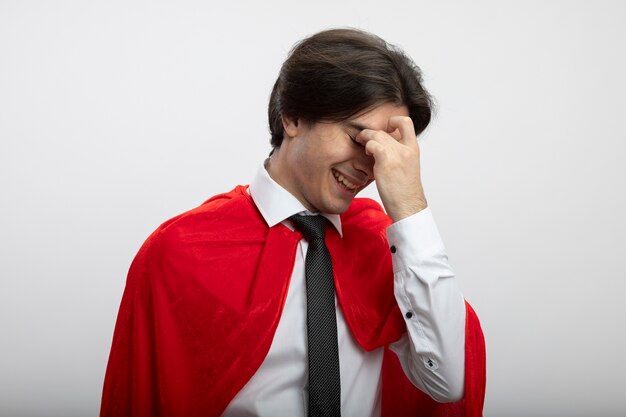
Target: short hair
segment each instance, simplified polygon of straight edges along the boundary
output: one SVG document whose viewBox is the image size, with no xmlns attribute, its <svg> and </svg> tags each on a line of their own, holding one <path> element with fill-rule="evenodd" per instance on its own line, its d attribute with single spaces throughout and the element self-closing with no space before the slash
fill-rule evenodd
<svg viewBox="0 0 626 417">
<path fill-rule="evenodd" d="M 407 107 L 418 136 L 430 123 L 433 104 L 431 96 L 422 85 L 421 69 L 399 48 L 370 33 L 355 29 L 332 29 L 317 33 L 300 41 L 294 46 L 283 64 L 270 96 L 268 115 L 272 148 L 280 147 L 284 134 L 282 116 L 293 117 L 311 123 L 344 121 L 381 104 L 390 103 Z"/>
</svg>

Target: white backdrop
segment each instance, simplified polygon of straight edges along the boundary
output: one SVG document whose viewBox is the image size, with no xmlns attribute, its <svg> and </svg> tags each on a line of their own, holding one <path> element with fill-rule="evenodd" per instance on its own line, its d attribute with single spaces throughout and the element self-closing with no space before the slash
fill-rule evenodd
<svg viewBox="0 0 626 417">
<path fill-rule="evenodd" d="M 625 111 L 626 107 L 626 7 L 624 2 L 540 1 L 427 2 L 423 1 L 232 1 L 228 5 L 207 1 L 49 1 L 0 0 L 0 416 L 94 416 L 98 413 L 102 382 L 127 268 L 143 240 L 162 221 L 240 183 L 247 183 L 270 149 L 265 110 L 271 87 L 289 49 L 298 39 L 327 27 L 353 26 L 369 30 L 404 48 L 424 70 L 426 86 L 438 100 L 438 115 L 421 140 L 424 188 L 465 294 L 481 316 L 488 346 L 488 385 L 485 416 L 613 416 L 626 414 L 626 380 L 624 318 L 626 227 Z"/>
</svg>

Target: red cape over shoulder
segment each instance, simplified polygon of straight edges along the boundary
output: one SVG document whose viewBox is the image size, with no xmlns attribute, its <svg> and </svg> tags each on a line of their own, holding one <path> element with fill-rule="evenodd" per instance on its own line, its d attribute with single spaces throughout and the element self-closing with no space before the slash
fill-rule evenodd
<svg viewBox="0 0 626 417">
<path fill-rule="evenodd" d="M 280 225 L 269 229 L 244 187 L 240 185 L 230 192 L 216 196 L 197 208 L 165 222 L 145 242 L 131 265 L 117 320 L 103 391 L 101 416 L 219 416 L 237 393 L 255 373 L 269 350 L 284 305 L 300 234 Z M 349 327 L 357 342 L 368 351 L 396 341 L 406 329 L 394 297 L 391 259 L 384 231 L 391 222 L 377 203 L 366 199 L 355 199 L 347 212 L 342 215 L 343 239 L 331 228 L 327 234 L 326 242 L 332 257 L 343 261 L 333 263 L 337 296 Z M 412 385 L 404 375 L 395 354 L 386 349 L 383 364 L 382 417 L 415 416 L 481 416 L 485 389 L 485 350 L 483 336 L 477 316 L 467 303 L 465 374 L 465 399 L 455 403 L 439 404 Z"/>
</svg>

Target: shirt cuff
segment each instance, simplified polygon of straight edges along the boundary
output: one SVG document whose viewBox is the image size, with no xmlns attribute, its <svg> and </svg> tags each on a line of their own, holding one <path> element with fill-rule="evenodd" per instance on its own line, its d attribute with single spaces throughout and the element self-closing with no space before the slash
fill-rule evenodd
<svg viewBox="0 0 626 417">
<path fill-rule="evenodd" d="M 445 248 L 442 240 L 429 207 L 426 208 L 389 226 L 386 230 L 386 234 L 392 257 L 394 273 L 408 268 L 408 266 L 418 266 L 434 256 L 445 252 Z"/>
</svg>

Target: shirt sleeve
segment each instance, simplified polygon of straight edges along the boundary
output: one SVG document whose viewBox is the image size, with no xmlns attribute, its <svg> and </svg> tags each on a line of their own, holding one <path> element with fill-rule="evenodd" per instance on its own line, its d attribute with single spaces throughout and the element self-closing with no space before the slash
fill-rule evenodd
<svg viewBox="0 0 626 417">
<path fill-rule="evenodd" d="M 465 304 L 453 271 L 448 262 L 448 257 L 429 207 L 388 227 L 386 233 L 392 256 L 394 272 L 394 291 L 397 302 L 405 319 L 407 331 L 400 340 L 390 346 L 391 350 L 397 354 L 404 372 L 413 384 L 439 402 L 453 402 L 463 398 L 464 370 L 465 316 Z"/>
</svg>

